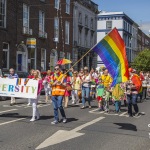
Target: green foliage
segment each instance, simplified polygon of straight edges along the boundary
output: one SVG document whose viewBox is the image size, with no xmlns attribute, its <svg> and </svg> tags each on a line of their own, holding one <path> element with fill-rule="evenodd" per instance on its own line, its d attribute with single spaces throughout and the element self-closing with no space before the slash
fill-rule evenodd
<svg viewBox="0 0 150 150">
<path fill-rule="evenodd" d="M 150 71 L 150 49 L 146 49 L 142 51 L 141 51 L 134 60 L 133 64 L 132 62 L 132 67 L 136 69 L 138 71 Z"/>
</svg>

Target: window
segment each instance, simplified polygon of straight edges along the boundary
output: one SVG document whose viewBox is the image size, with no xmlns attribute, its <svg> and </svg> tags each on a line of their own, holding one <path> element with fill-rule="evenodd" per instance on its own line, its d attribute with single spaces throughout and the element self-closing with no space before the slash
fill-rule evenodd
<svg viewBox="0 0 150 150">
<path fill-rule="evenodd" d="M 70 14 L 70 0 L 66 0 L 66 13 L 69 14 Z"/>
<path fill-rule="evenodd" d="M 81 25 L 82 23 L 82 15 L 83 14 L 79 13 L 79 18 L 77 19 L 79 19 L 78 21 Z"/>
<path fill-rule="evenodd" d="M 45 71 L 46 69 L 46 49 L 41 49 L 41 70 Z"/>
<path fill-rule="evenodd" d="M 64 54 L 66 54 L 62 51 L 60 51 L 59 60 L 63 59 L 64 58 Z"/>
<path fill-rule="evenodd" d="M 6 0 L 0 0 L 0 27 L 6 28 Z"/>
<path fill-rule="evenodd" d="M 9 44 L 7 43 L 3 43 L 3 49 L 2 60 L 2 64 L 3 68 L 8 69 L 9 67 Z"/>
<path fill-rule="evenodd" d="M 39 11 L 39 35 L 44 35 L 45 31 L 45 13 L 41 11 Z"/>
<path fill-rule="evenodd" d="M 90 40 L 91 48 L 94 44 L 94 32 L 91 32 L 91 40 L 90 38 L 91 42 Z"/>
<path fill-rule="evenodd" d="M 106 29 L 112 29 L 112 21 L 106 21 Z"/>
<path fill-rule="evenodd" d="M 78 43 L 81 47 L 81 41 L 82 43 L 81 38 L 82 34 L 82 30 L 83 29 L 79 28 L 78 33 Z"/>
<path fill-rule="evenodd" d="M 65 24 L 65 44 L 69 44 L 69 35 L 70 25 L 68 21 L 66 21 Z"/>
<path fill-rule="evenodd" d="M 85 29 L 85 47 L 88 47 L 88 31 L 89 30 Z"/>
<path fill-rule="evenodd" d="M 29 28 L 29 7 L 25 4 L 23 4 L 23 27 L 25 27 Z"/>
<path fill-rule="evenodd" d="M 88 26 L 88 16 L 86 14 L 85 19 L 85 26 Z"/>
<path fill-rule="evenodd" d="M 91 29 L 93 29 L 93 17 L 91 20 Z"/>
<path fill-rule="evenodd" d="M 55 8 L 58 9 L 59 9 L 59 6 L 60 0 L 55 0 Z"/>
<path fill-rule="evenodd" d="M 54 19 L 54 38 L 57 38 L 57 41 L 59 41 L 59 19 L 60 18 L 56 17 Z"/>
</svg>

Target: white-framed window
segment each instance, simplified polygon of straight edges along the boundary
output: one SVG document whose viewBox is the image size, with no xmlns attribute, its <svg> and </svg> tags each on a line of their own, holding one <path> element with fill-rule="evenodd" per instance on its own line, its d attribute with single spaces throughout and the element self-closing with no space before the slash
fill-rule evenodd
<svg viewBox="0 0 150 150">
<path fill-rule="evenodd" d="M 67 20 L 65 23 L 65 44 L 69 44 L 69 34 L 70 28 L 70 24 Z"/>
<path fill-rule="evenodd" d="M 0 27 L 6 28 L 6 0 L 0 0 Z"/>
<path fill-rule="evenodd" d="M 85 26 L 88 26 L 88 17 L 89 16 L 85 15 Z"/>
<path fill-rule="evenodd" d="M 54 38 L 57 38 L 58 42 L 59 40 L 59 19 L 60 18 L 56 17 L 54 19 Z"/>
<path fill-rule="evenodd" d="M 45 32 L 45 13 L 43 11 L 39 11 L 39 34 L 43 35 Z"/>
<path fill-rule="evenodd" d="M 44 71 L 46 70 L 46 49 L 43 49 L 42 47 L 41 52 L 41 70 Z"/>
<path fill-rule="evenodd" d="M 112 21 L 106 21 L 106 29 L 112 29 Z"/>
<path fill-rule="evenodd" d="M 71 58 L 71 54 L 68 52 L 67 51 L 66 58 L 70 60 Z M 68 69 L 70 68 L 70 64 L 69 64 L 67 65 L 66 65 Z"/>
<path fill-rule="evenodd" d="M 60 0 L 55 0 L 55 8 L 58 9 L 59 9 Z"/>
<path fill-rule="evenodd" d="M 29 28 L 29 6 L 27 4 L 23 4 L 23 27 L 25 27 Z"/>
<path fill-rule="evenodd" d="M 9 44 L 7 43 L 3 43 L 3 47 L 2 60 L 2 65 L 4 69 L 9 69 Z"/>
<path fill-rule="evenodd" d="M 66 0 L 66 13 L 69 14 L 70 14 L 70 0 Z"/>
</svg>

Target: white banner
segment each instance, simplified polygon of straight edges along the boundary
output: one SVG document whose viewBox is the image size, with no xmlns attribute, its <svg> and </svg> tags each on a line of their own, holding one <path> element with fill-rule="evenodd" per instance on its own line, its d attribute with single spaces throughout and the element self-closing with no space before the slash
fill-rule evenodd
<svg viewBox="0 0 150 150">
<path fill-rule="evenodd" d="M 29 98 L 37 98 L 38 85 L 38 81 L 36 80 L 30 79 L 18 78 L 18 79 L 16 78 L 12 79 L 4 78 L 0 78 L 0 96 L 12 97 Z"/>
</svg>

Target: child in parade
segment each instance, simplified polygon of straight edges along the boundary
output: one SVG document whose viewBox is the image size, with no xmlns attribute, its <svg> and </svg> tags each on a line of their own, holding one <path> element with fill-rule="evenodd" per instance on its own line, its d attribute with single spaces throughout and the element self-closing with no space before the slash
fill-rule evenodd
<svg viewBox="0 0 150 150">
<path fill-rule="evenodd" d="M 96 89 L 97 93 L 96 96 L 97 94 L 97 99 L 98 103 L 99 111 L 104 111 L 104 104 L 103 100 L 104 90 L 104 86 L 101 79 L 100 79 Z"/>
<path fill-rule="evenodd" d="M 115 103 L 115 109 L 116 113 L 119 113 L 121 108 L 121 100 L 125 99 L 124 98 L 125 88 L 125 84 L 123 83 L 119 83 L 115 85 L 112 89 L 112 98 Z"/>
<path fill-rule="evenodd" d="M 38 101 L 40 97 L 40 93 L 42 89 L 42 79 L 40 77 L 40 72 L 37 70 L 34 71 L 34 76 L 33 80 L 37 80 L 38 82 L 38 87 L 37 98 L 35 99 L 31 99 L 32 109 L 32 117 L 30 121 L 32 122 L 36 120 L 39 120 L 40 119 L 40 115 L 37 107 Z"/>
<path fill-rule="evenodd" d="M 81 80 L 79 76 L 78 77 L 78 72 L 76 71 L 74 71 L 72 79 L 72 85 L 73 89 L 72 94 L 72 104 L 74 104 L 78 102 L 79 102 L 79 98 L 78 94 L 81 89 Z"/>
<path fill-rule="evenodd" d="M 46 77 L 44 78 L 43 82 L 45 93 L 46 98 L 45 101 L 47 104 L 48 100 L 48 96 L 51 96 L 51 88 L 49 82 L 50 84 L 51 70 L 48 70 L 47 73 Z"/>
</svg>

